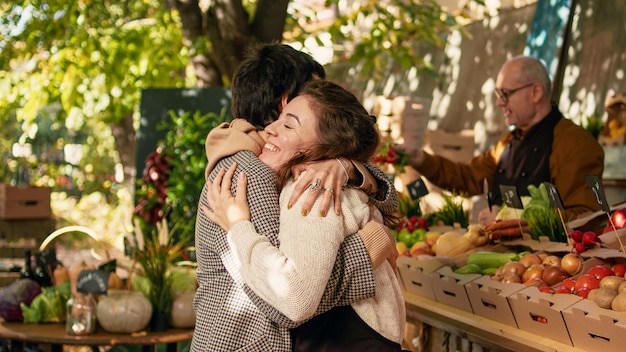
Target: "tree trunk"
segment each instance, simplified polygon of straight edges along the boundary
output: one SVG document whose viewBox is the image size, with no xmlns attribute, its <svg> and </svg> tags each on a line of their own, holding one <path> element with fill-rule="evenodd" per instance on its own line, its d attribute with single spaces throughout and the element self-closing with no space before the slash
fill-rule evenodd
<svg viewBox="0 0 626 352">
<path fill-rule="evenodd" d="M 124 177 L 123 186 L 127 188 L 134 195 L 136 166 L 136 132 L 133 127 L 133 117 L 131 112 L 119 122 L 111 125 L 111 129 L 119 155 L 121 163 L 123 167 Z"/>
<path fill-rule="evenodd" d="M 195 71 L 199 87 L 222 86 L 228 83 L 245 55 L 245 49 L 253 42 L 267 43 L 281 40 L 287 14 L 287 7 L 290 0 L 259 0 L 253 23 L 249 24 L 250 16 L 243 7 L 241 0 L 214 0 L 205 12 L 201 9 L 198 0 L 177 0 L 173 3 L 181 15 L 184 42 L 187 47 L 192 48 L 190 60 Z M 202 51 L 203 46 L 197 44 L 206 39 L 211 43 L 206 52 Z"/>
</svg>

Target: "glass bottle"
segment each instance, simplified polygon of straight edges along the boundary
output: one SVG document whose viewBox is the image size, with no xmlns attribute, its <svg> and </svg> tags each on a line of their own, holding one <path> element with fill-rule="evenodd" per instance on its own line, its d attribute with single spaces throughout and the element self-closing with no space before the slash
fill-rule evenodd
<svg viewBox="0 0 626 352">
<path fill-rule="evenodd" d="M 96 301 L 91 293 L 76 292 L 67 302 L 66 311 L 66 332 L 71 335 L 82 335 L 93 334 L 96 329 L 97 320 L 96 313 Z"/>
<path fill-rule="evenodd" d="M 45 287 L 52 286 L 52 279 L 47 266 L 44 262 L 42 257 L 42 253 L 39 252 L 35 254 L 36 263 L 37 265 L 34 271 L 35 275 L 35 281 L 37 281 L 41 287 Z"/>
<path fill-rule="evenodd" d="M 24 279 L 25 278 L 35 280 L 35 275 L 32 269 L 31 264 L 31 253 L 30 249 L 26 249 L 25 252 L 24 265 L 21 270 L 20 273 L 20 278 Z"/>
</svg>

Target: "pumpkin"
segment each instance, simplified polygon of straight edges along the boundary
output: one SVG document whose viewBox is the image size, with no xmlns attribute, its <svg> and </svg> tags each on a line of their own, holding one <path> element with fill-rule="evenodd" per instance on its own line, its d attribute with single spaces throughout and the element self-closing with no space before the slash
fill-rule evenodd
<svg viewBox="0 0 626 352">
<path fill-rule="evenodd" d="M 195 295 L 195 291 L 186 291 L 177 295 L 175 299 L 172 304 L 172 308 L 170 314 L 170 323 L 173 327 L 180 328 L 185 328 L 194 327 L 196 318 L 193 306 L 193 302 Z"/>
<path fill-rule="evenodd" d="M 151 303 L 141 292 L 124 290 L 109 290 L 106 295 L 101 297 L 96 307 L 96 313 L 98 322 L 103 329 L 109 332 L 116 333 L 130 333 L 139 331 L 145 328 L 150 321 L 153 310 Z"/>
</svg>

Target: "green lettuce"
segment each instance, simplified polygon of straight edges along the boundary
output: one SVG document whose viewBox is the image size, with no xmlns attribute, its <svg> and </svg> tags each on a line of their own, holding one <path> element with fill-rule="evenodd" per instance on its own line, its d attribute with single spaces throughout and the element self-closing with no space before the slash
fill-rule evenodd
<svg viewBox="0 0 626 352">
<path fill-rule="evenodd" d="M 67 302 L 71 296 L 71 288 L 69 280 L 57 286 L 42 287 L 42 292 L 34 298 L 29 307 L 25 303 L 21 303 L 21 307 L 24 323 L 55 323 L 64 322 L 66 317 L 66 306 Z"/>
</svg>

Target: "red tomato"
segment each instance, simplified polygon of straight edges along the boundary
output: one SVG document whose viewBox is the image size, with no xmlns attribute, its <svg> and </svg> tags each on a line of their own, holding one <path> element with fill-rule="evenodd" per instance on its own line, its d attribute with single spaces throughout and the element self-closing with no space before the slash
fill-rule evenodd
<svg viewBox="0 0 626 352">
<path fill-rule="evenodd" d="M 580 297 L 585 298 L 587 298 L 589 293 L 591 290 L 587 288 L 580 288 L 582 289 L 578 290 L 576 294 Z"/>
<path fill-rule="evenodd" d="M 598 278 L 594 275 L 588 273 L 582 275 L 576 280 L 575 289 L 579 294 L 582 289 L 586 289 L 590 290 L 594 289 L 599 288 L 600 279 Z"/>
<path fill-rule="evenodd" d="M 564 280 L 563 280 L 560 286 L 563 287 L 565 287 L 570 290 L 569 291 L 570 293 L 575 291 L 576 279 L 572 278 L 568 278 Z"/>
<path fill-rule="evenodd" d="M 616 228 L 622 228 L 626 226 L 626 208 L 621 208 L 613 211 L 610 217 L 612 221 Z"/>
<path fill-rule="evenodd" d="M 618 263 L 611 266 L 611 270 L 613 271 L 615 276 L 624 277 L 626 273 L 626 264 Z"/>
<path fill-rule="evenodd" d="M 548 286 L 544 286 L 539 288 L 539 291 L 545 293 L 555 293 L 555 291 L 552 287 Z"/>
<path fill-rule="evenodd" d="M 557 294 L 571 294 L 573 290 L 568 287 L 561 285 L 559 285 L 553 289 L 553 292 Z"/>
<path fill-rule="evenodd" d="M 588 274 L 592 275 L 601 280 L 604 277 L 608 276 L 612 276 L 615 274 L 614 273 L 609 267 L 601 265 L 596 265 L 587 271 L 587 275 Z"/>
</svg>

